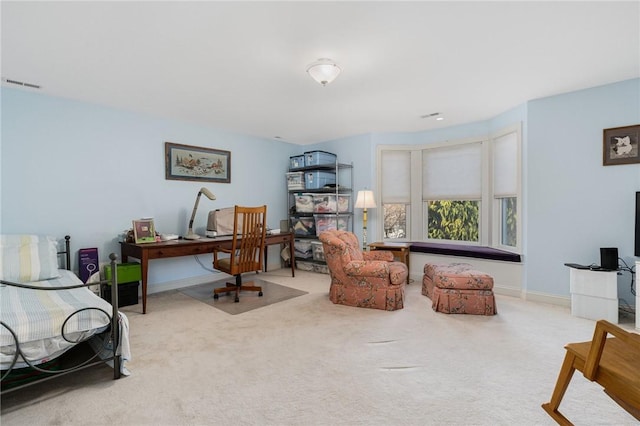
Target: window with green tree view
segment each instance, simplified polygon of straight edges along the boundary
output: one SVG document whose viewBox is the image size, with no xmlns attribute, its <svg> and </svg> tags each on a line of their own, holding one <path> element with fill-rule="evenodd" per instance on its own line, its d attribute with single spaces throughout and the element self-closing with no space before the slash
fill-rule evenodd
<svg viewBox="0 0 640 426">
<path fill-rule="evenodd" d="M 381 226 L 384 238 L 390 240 L 432 241 L 452 241 L 518 250 L 520 229 L 518 209 L 520 193 L 520 126 L 516 125 L 486 138 L 421 146 L 386 146 L 378 148 L 379 183 L 383 221 Z M 412 217 L 418 217 L 418 222 L 412 221 Z"/>
</svg>

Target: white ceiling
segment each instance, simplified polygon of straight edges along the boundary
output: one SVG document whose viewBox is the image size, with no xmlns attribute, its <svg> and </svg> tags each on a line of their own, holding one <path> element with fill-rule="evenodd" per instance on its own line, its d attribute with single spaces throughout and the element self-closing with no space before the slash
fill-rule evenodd
<svg viewBox="0 0 640 426">
<path fill-rule="evenodd" d="M 455 2 L 303 2 L 16 2 L 2 1 L 2 77 L 41 85 L 41 93 L 95 103 L 187 121 L 239 133 L 303 144 L 374 132 L 412 132 L 488 119 L 528 100 L 619 81 L 640 76 L 640 2 Z M 336 60 L 344 71 L 332 84 L 323 87 L 306 75 L 306 65 L 323 56 Z M 422 119 L 420 115 L 441 112 L 446 120 Z"/>
</svg>

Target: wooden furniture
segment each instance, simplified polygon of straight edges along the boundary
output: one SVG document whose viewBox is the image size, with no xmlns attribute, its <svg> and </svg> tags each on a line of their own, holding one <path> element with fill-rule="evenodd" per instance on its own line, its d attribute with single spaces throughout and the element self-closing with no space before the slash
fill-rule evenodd
<svg viewBox="0 0 640 426">
<path fill-rule="evenodd" d="M 393 254 L 395 259 L 403 263 L 407 266 L 408 271 L 410 271 L 410 248 L 411 244 L 402 242 L 375 242 L 368 245 L 369 250 L 378 250 L 391 251 Z M 407 274 L 407 284 L 411 283 L 410 282 L 410 278 Z"/>
<path fill-rule="evenodd" d="M 215 269 L 235 276 L 235 283 L 227 283 L 225 287 L 214 289 L 214 299 L 218 299 L 221 293 L 228 294 L 235 291 L 235 303 L 239 302 L 240 291 L 257 291 L 259 297 L 263 296 L 262 288 L 251 282 L 243 283 L 242 274 L 248 272 L 256 272 L 260 270 L 262 265 L 266 234 L 266 205 L 258 207 L 245 207 L 236 205 L 234 209 L 234 221 L 232 243 L 230 248 L 219 247 L 213 251 L 213 265 Z M 229 255 L 223 258 L 219 257 L 220 252 Z"/>
<path fill-rule="evenodd" d="M 150 259 L 159 259 L 213 253 L 214 249 L 222 247 L 226 248 L 230 248 L 232 243 L 232 239 L 229 235 L 224 237 L 208 238 L 203 238 L 196 240 L 186 240 L 180 239 L 153 243 L 139 244 L 120 242 L 122 262 L 128 262 L 129 256 L 139 260 L 141 264 L 142 297 L 143 313 L 146 313 L 147 287 L 148 267 Z M 280 244 L 289 244 L 291 260 L 294 258 L 294 240 L 293 233 L 279 233 L 279 234 L 266 235 L 265 246 Z M 292 276 L 295 276 L 294 262 L 291 262 L 291 266 Z M 265 253 L 264 257 L 266 270 L 267 255 Z"/>
<path fill-rule="evenodd" d="M 542 408 L 560 425 L 571 425 L 572 423 L 558 411 L 560 404 L 575 370 L 582 372 L 584 377 L 601 385 L 606 393 L 623 408 L 640 421 L 640 335 L 626 331 L 615 325 L 605 320 L 599 320 L 596 324 L 592 342 L 572 343 L 565 345 L 566 353 L 550 402 L 542 404 Z M 607 338 L 608 333 L 615 337 Z"/>
</svg>

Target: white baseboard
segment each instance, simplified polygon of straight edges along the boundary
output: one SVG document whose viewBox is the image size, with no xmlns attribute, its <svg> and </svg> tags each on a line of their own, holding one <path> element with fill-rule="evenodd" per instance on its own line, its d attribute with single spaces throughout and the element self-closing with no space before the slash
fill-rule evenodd
<svg viewBox="0 0 640 426">
<path fill-rule="evenodd" d="M 170 281 L 159 283 L 154 283 L 147 286 L 147 294 L 151 294 L 198 285 L 220 280 L 231 276 L 222 272 L 216 274 L 212 273 L 205 275 Z M 273 271 L 281 268 L 278 258 L 274 260 L 276 261 L 267 263 L 267 271 Z"/>
<path fill-rule="evenodd" d="M 215 274 L 211 274 L 176 280 L 160 283 L 155 283 L 147 286 L 147 294 L 151 294 L 156 293 L 183 288 L 215 281 L 228 277 L 230 275 L 223 273 L 219 273 Z"/>
<path fill-rule="evenodd" d="M 531 292 L 527 292 L 524 296 L 525 300 L 534 302 L 545 303 L 565 307 L 571 307 L 571 301 L 570 297 L 564 296 L 553 295 L 544 293 Z"/>
</svg>

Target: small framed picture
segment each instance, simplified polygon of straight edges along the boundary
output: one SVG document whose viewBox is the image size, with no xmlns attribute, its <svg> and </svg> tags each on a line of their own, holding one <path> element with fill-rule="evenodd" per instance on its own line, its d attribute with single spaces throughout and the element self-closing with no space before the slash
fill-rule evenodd
<svg viewBox="0 0 640 426">
<path fill-rule="evenodd" d="M 156 241 L 155 230 L 153 219 L 142 219 L 138 220 L 132 220 L 133 224 L 134 240 L 136 244 L 143 243 L 148 243 Z"/>
<path fill-rule="evenodd" d="M 640 124 L 629 126 L 605 129 L 603 130 L 603 166 L 611 165 L 632 164 L 640 163 L 640 152 L 639 148 L 640 138 Z"/>
</svg>

